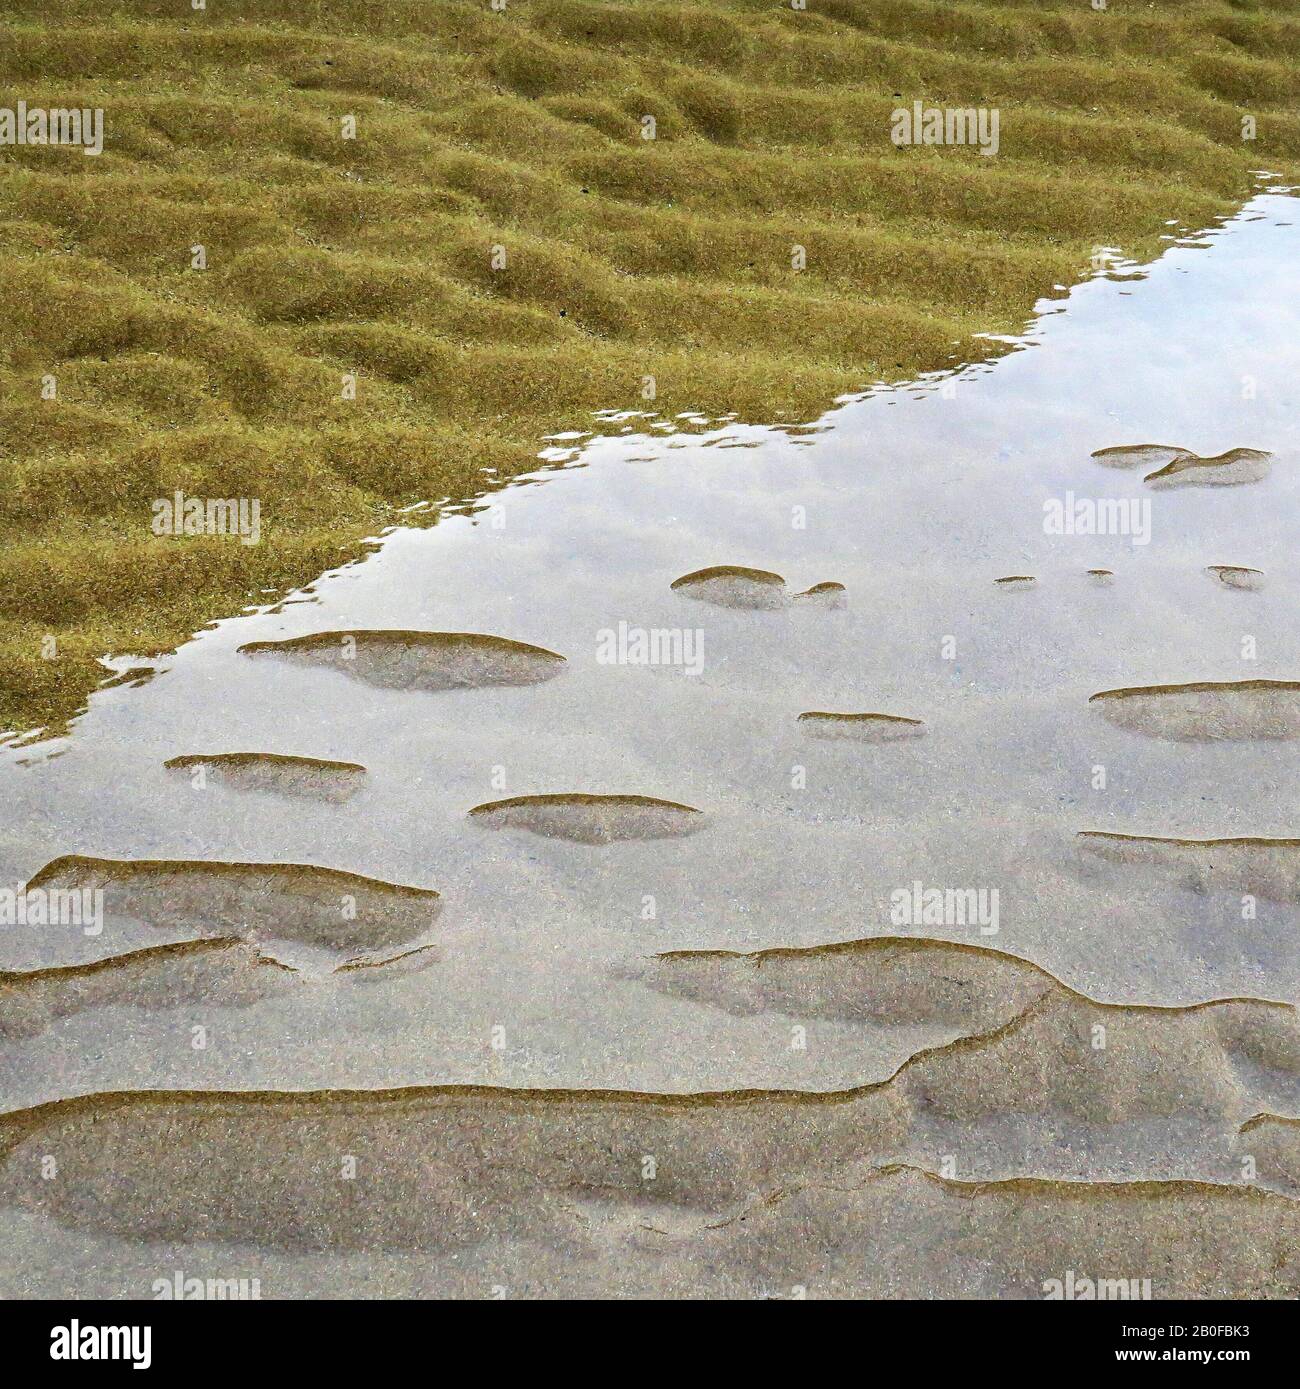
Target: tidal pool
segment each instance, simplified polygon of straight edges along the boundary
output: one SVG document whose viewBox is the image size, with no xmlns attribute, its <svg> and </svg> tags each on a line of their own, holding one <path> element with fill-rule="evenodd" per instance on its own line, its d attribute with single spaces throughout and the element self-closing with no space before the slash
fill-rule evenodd
<svg viewBox="0 0 1300 1389">
<path fill-rule="evenodd" d="M 1300 731 L 1289 700 L 1300 677 L 1300 227 L 1294 198 L 1266 191 L 1220 227 L 1178 241 L 1152 266 L 1118 265 L 1050 301 L 1004 358 L 843 401 L 812 426 L 637 421 L 432 528 L 392 531 L 371 555 L 268 610 L 223 621 L 160 662 L 155 678 L 102 690 L 65 739 L 0 750 L 0 882 L 16 888 L 61 859 L 102 864 L 103 928 L 10 924 L 0 935 L 0 1186 L 1 1294 L 143 1294 L 159 1274 L 260 1276 L 264 1294 L 697 1292 L 1036 1296 L 1067 1269 L 1165 1280 L 1155 1294 L 1296 1295 L 1300 1179 L 1300 869 Z M 60 1159 L 60 1181 L 39 1181 L 43 1155 Z M 314 791 L 343 767 L 346 795 Z M 1204 845 L 1266 843 L 1264 857 Z"/>
</svg>

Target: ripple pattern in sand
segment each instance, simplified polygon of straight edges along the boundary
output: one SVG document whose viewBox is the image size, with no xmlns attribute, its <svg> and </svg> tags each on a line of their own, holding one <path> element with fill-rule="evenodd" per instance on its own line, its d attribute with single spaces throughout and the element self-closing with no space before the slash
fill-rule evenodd
<svg viewBox="0 0 1300 1389">
<path fill-rule="evenodd" d="M 103 893 L 104 935 L 111 941 L 116 921 L 143 923 L 181 935 L 201 937 L 230 936 L 279 947 L 300 944 L 345 958 L 408 945 L 429 931 L 440 909 L 439 894 L 431 889 L 389 883 L 348 872 L 300 864 L 154 860 L 120 860 L 68 855 L 48 863 L 26 885 L 50 893 Z"/>
<path fill-rule="evenodd" d="M 922 720 L 906 716 L 872 712 L 848 713 L 809 711 L 798 715 L 798 723 L 809 735 L 826 740 L 839 740 L 869 743 L 884 743 L 922 736 L 926 730 Z"/>
<path fill-rule="evenodd" d="M 1178 741 L 1232 741 L 1262 739 L 1287 739 L 1300 735 L 1300 682 L 1268 679 L 1227 682 L 1209 682 L 1124 688 L 1098 692 L 1089 701 L 1110 723 L 1135 732 Z"/>
<path fill-rule="evenodd" d="M 271 658 L 314 669 L 329 669 L 383 689 L 435 691 L 535 684 L 554 677 L 564 666 L 564 658 L 548 649 L 496 636 L 473 633 L 362 630 L 326 632 L 277 641 L 247 642 L 239 651 L 254 658 Z"/>
<path fill-rule="evenodd" d="M 168 759 L 165 765 L 168 770 L 187 776 L 193 786 L 201 786 L 210 782 L 242 790 L 268 792 L 337 804 L 347 801 L 362 788 L 367 770 L 359 764 L 328 759 L 268 753 L 218 753 L 181 755 Z"/>
<path fill-rule="evenodd" d="M 770 571 L 740 566 L 722 565 L 698 570 L 680 577 L 670 587 L 681 595 L 718 606 L 741 609 L 778 610 L 794 602 L 834 609 L 844 605 L 847 589 L 839 581 L 822 581 L 799 593 L 789 595 L 784 577 Z"/>
<path fill-rule="evenodd" d="M 557 793 L 510 798 L 473 807 L 469 814 L 478 823 L 492 829 L 526 830 L 538 835 L 593 845 L 609 844 L 616 841 L 672 838 L 690 834 L 702 827 L 705 816 L 693 806 L 641 795 L 572 793 Z"/>
</svg>

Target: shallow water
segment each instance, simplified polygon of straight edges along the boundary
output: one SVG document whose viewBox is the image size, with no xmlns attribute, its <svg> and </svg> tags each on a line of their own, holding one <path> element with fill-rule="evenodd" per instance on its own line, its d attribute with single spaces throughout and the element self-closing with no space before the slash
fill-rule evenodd
<svg viewBox="0 0 1300 1389">
<path fill-rule="evenodd" d="M 1300 235 L 1294 199 L 1266 193 L 1221 227 L 1046 303 L 1018 348 L 997 361 L 843 403 L 812 428 L 631 429 L 557 452 L 566 463 L 433 527 L 390 533 L 376 552 L 274 609 L 222 622 L 164 660 L 155 679 L 101 691 L 66 740 L 0 751 L 0 879 L 19 883 L 66 854 L 107 893 L 105 929 L 1 927 L 0 1237 L 22 1251 L 0 1291 L 139 1292 L 175 1267 L 263 1276 L 265 1292 L 780 1291 L 1028 1295 L 1065 1270 L 1165 1279 L 1164 1292 L 1297 1292 L 1295 1197 L 1300 1196 L 1300 947 L 1300 581 L 1295 568 L 1300 430 Z M 1132 502 L 1130 534 L 1053 533 L 1044 503 L 1086 516 L 1105 499 Z M 334 880 L 316 868 L 368 879 L 345 923 L 327 922 Z M 146 1090 L 185 1091 L 173 1100 L 132 1096 L 31 1110 L 70 1097 Z M 307 1101 L 212 1096 L 226 1091 L 323 1091 Z M 361 1152 L 359 1187 L 340 1182 L 337 1159 Z M 64 1160 L 53 1184 L 32 1175 L 51 1152 Z"/>
</svg>

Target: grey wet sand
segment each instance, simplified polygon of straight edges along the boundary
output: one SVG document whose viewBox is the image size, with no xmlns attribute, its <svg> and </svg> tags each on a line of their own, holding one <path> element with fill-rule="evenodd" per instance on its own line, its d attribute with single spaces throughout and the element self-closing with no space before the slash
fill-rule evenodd
<svg viewBox="0 0 1300 1389">
<path fill-rule="evenodd" d="M 113 1232 L 148 1241 L 249 1241 L 277 1253 L 407 1252 L 423 1259 L 429 1292 L 460 1293 L 514 1276 L 536 1295 L 634 1293 L 759 1295 L 810 1284 L 821 1294 L 1043 1296 L 1047 1282 L 1070 1271 L 1153 1279 L 1155 1296 L 1294 1296 L 1300 1286 L 1289 1251 L 1300 1230 L 1300 1205 L 1270 1192 L 1199 1181 L 1088 1183 L 1031 1178 L 996 1181 L 945 1180 L 912 1165 L 838 1166 L 820 1156 L 829 1110 L 818 1104 L 758 1100 L 667 1102 L 644 1096 L 467 1091 L 417 1095 L 93 1097 L 46 1113 L 16 1116 L 2 1131 L 7 1150 L 0 1197 L 87 1236 Z M 64 1180 L 45 1184 L 29 1172 L 35 1152 L 57 1154 Z M 786 1168 L 766 1161 L 774 1138 L 801 1163 Z M 103 1144 L 127 1180 L 114 1181 L 95 1156 Z M 356 1158 L 356 1180 L 340 1180 L 340 1155 Z M 738 1164 L 753 1188 L 729 1179 Z"/>
<path fill-rule="evenodd" d="M 918 941 L 857 944 L 816 952 L 768 952 L 758 959 L 668 957 L 660 963 L 669 982 L 682 965 L 695 996 L 749 1008 L 759 996 L 737 974 L 774 976 L 759 1004 L 806 1014 L 822 1007 L 872 1020 L 928 1010 L 971 1032 L 916 1055 L 885 1082 L 836 1093 L 757 1091 L 690 1095 L 455 1087 L 291 1094 L 125 1093 L 54 1102 L 0 1119 L 0 1203 L 90 1237 L 251 1246 L 265 1254 L 406 1252 L 428 1257 L 426 1291 L 456 1293 L 494 1268 L 528 1269 L 527 1284 L 542 1296 L 596 1291 L 761 1294 L 768 1279 L 791 1281 L 802 1266 L 825 1293 L 1037 1296 L 1067 1269 L 1158 1280 L 1157 1296 L 1296 1296 L 1300 1269 L 1287 1253 L 1300 1233 L 1295 1128 L 1270 1110 L 1297 1101 L 1300 1039 L 1291 1007 L 1239 999 L 1186 1009 L 1108 1008 L 1088 1003 L 1025 962 Z M 1242 1157 L 1258 1148 L 1266 1155 L 1258 1181 L 1241 1184 Z M 55 1157 L 61 1180 L 42 1182 L 36 1154 Z M 938 1175 L 961 1153 L 956 1177 Z M 855 984 L 873 984 L 865 1008 Z"/>
<path fill-rule="evenodd" d="M 821 947 L 774 949 L 751 953 L 674 951 L 647 961 L 631 973 L 649 988 L 736 1016 L 769 1016 L 775 1026 L 833 1020 L 868 1029 L 926 1022 L 948 1037 L 911 1055 L 887 1081 L 855 1091 L 856 1110 L 879 1128 L 869 1155 L 878 1162 L 891 1154 L 924 1165 L 938 1154 L 961 1151 L 963 1164 L 985 1178 L 1042 1175 L 1090 1179 L 1161 1175 L 1226 1179 L 1238 1126 L 1257 1107 L 1290 1111 L 1300 1106 L 1300 1032 L 1294 1007 L 1284 1001 L 1242 998 L 1165 1008 L 1101 1004 L 1075 992 L 1032 963 L 992 949 L 917 938 L 875 938 Z"/>
<path fill-rule="evenodd" d="M 1086 1000 L 1032 964 L 992 950 L 923 940 L 861 941 L 813 950 L 671 953 L 645 965 L 644 982 L 711 1007 L 800 1018 L 832 1016 L 865 1026 L 929 1018 L 951 1030 L 951 1040 L 917 1052 L 884 1081 L 837 1092 L 764 1091 L 682 1094 L 446 1087 L 304 1093 L 127 1093 L 53 1102 L 0 1119 L 0 1203 L 42 1212 L 63 1226 L 138 1240 L 220 1241 L 283 1250 L 409 1249 L 466 1252 L 499 1239 L 566 1248 L 585 1231 L 598 1245 L 615 1229 L 640 1223 L 698 1236 L 805 1191 L 859 1195 L 901 1164 L 935 1176 L 960 1152 L 957 1182 L 917 1186 L 899 1211 L 931 1189 L 975 1199 L 969 1214 L 1008 1257 L 1029 1256 L 1016 1233 L 1017 1208 L 1068 1221 L 1081 1182 L 1097 1218 L 1072 1230 L 1075 1269 L 1132 1247 L 1148 1270 L 1159 1249 L 1178 1250 L 1178 1227 L 1206 1218 L 1226 1242 L 1212 1269 L 1159 1258 L 1170 1295 L 1200 1291 L 1209 1277 L 1234 1294 L 1295 1292 L 1300 1268 L 1257 1266 L 1260 1240 L 1294 1238 L 1300 1205 L 1263 1195 L 1261 1184 L 1292 1197 L 1296 1128 L 1269 1121 L 1270 1169 L 1250 1191 L 1237 1182 L 1264 1116 L 1300 1103 L 1300 1029 L 1291 1005 L 1241 998 L 1184 1008 L 1116 1007 Z M 700 1247 L 691 1244 L 658 1277 L 688 1279 Z M 832 1243 L 830 1212 L 813 1202 L 811 1236 Z M 61 1181 L 44 1183 L 31 1152 L 55 1156 Z M 341 1155 L 355 1158 L 358 1184 L 337 1180 Z M 929 1258 L 919 1251 L 905 1276 L 919 1280 Z M 613 1283 L 649 1272 L 610 1267 Z M 578 1270 L 569 1270 L 551 1291 L 567 1291 Z M 1013 1191 L 1033 1198 L 1008 1204 L 995 1198 Z M 1126 1245 L 1136 1220 L 1143 1242 Z"/>
</svg>

